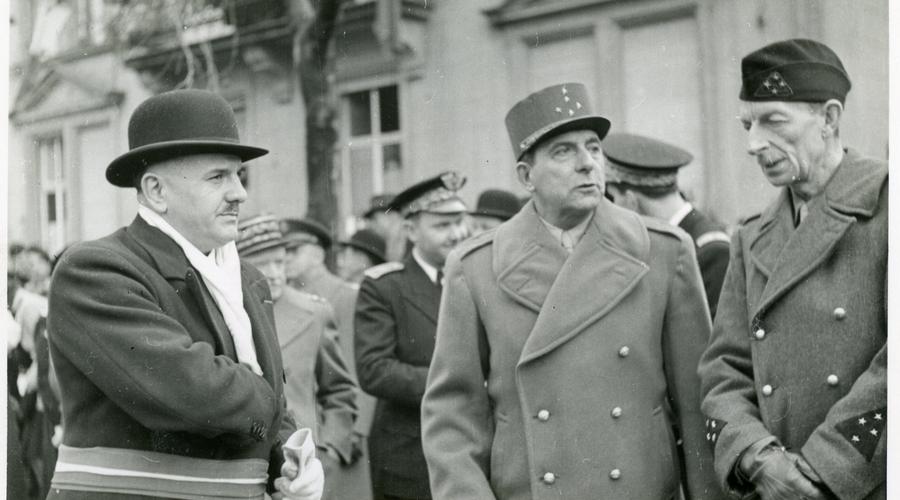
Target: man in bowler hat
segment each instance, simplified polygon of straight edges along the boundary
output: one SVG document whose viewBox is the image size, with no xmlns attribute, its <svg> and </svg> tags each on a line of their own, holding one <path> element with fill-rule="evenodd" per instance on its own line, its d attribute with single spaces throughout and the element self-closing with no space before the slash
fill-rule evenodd
<svg viewBox="0 0 900 500">
<path fill-rule="evenodd" d="M 129 151 L 115 159 L 106 169 L 106 179 L 115 186 L 136 189 L 139 207 L 133 223 L 104 238 L 74 245 L 64 253 L 54 273 L 49 302 L 49 347 L 62 394 L 63 439 L 49 497 L 71 499 L 144 498 L 148 496 L 261 498 L 267 492 L 291 498 L 319 499 L 323 481 L 322 465 L 315 457 L 299 456 L 286 445 L 301 449 L 309 431 L 297 431 L 285 408 L 282 361 L 275 331 L 271 294 L 262 273 L 239 260 L 235 244 L 240 207 L 247 195 L 237 176 L 242 163 L 267 154 L 266 149 L 240 144 L 233 112 L 227 102 L 216 94 L 194 89 L 157 94 L 139 105 L 129 121 Z"/>
<path fill-rule="evenodd" d="M 467 235 L 464 220 L 466 206 L 456 194 L 466 180 L 455 172 L 447 172 L 407 188 L 392 201 L 391 207 L 403 215 L 409 240 L 414 244 L 410 255 L 402 262 L 390 262 L 368 269 L 360 288 L 355 317 L 356 361 L 360 384 L 364 390 L 378 399 L 369 443 L 370 447 L 373 482 L 376 499 L 431 499 L 428 472 L 422 452 L 420 406 L 433 348 L 443 281 L 444 262 L 448 254 Z"/>
<path fill-rule="evenodd" d="M 470 213 L 471 227 L 471 232 L 470 236 L 474 236 L 497 226 L 509 219 L 518 212 L 522 205 L 517 196 L 511 192 L 499 189 L 488 189 L 481 193 L 477 201 L 475 210 Z"/>
<path fill-rule="evenodd" d="M 718 498 L 721 494 L 714 481 L 711 452 L 703 436 L 697 363 L 709 337 L 710 323 L 692 241 L 682 230 L 618 207 L 604 197 L 603 154 L 601 143 L 611 123 L 592 112 L 585 87 L 575 82 L 547 87 L 516 103 L 505 117 L 520 182 L 533 199 L 505 224 L 465 242 L 449 257 L 434 354 L 422 407 L 422 432 L 434 498 L 554 499 L 558 498 L 677 499 L 683 490 L 688 499 Z"/>
<path fill-rule="evenodd" d="M 740 118 L 748 134 L 747 149 L 769 183 L 780 190 L 777 197 L 761 214 L 751 217 L 736 229 L 731 241 L 731 262 L 725 278 L 712 339 L 700 365 L 708 438 L 715 449 L 716 471 L 722 485 L 737 494 L 755 494 L 764 500 L 797 498 L 886 499 L 887 339 L 886 279 L 888 247 L 888 170 L 886 161 L 868 158 L 843 145 L 841 131 L 844 103 L 852 83 L 839 57 L 824 44 L 805 38 L 772 43 L 743 57 Z"/>
<path fill-rule="evenodd" d="M 674 145 L 652 138 L 634 134 L 614 133 L 608 135 L 603 142 L 604 155 L 606 159 L 606 189 L 617 204 L 646 216 L 654 217 L 686 231 L 694 242 L 701 274 L 711 315 L 715 317 L 716 308 L 729 257 L 729 238 L 723 225 L 695 207 L 681 195 L 677 183 L 678 170 L 694 160 L 690 153 Z"/>
</svg>

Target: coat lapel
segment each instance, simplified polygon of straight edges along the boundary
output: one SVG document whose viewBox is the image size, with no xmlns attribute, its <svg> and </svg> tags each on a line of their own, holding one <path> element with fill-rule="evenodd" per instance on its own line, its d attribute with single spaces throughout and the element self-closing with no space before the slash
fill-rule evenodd
<svg viewBox="0 0 900 500">
<path fill-rule="evenodd" d="M 881 186 L 887 174 L 886 169 L 870 168 L 869 162 L 860 162 L 858 154 L 849 150 L 822 194 L 809 202 L 807 218 L 797 228 L 793 228 L 793 216 L 787 189 L 783 189 L 779 200 L 764 216 L 760 234 L 751 244 L 751 254 L 755 265 L 768 279 L 754 311 L 754 317 L 783 295 L 817 268 L 831 255 L 836 245 L 859 216 L 868 217 L 874 212 Z"/>
<path fill-rule="evenodd" d="M 241 270 L 241 278 L 243 297 L 243 304 L 251 323 L 251 329 L 258 362 L 263 372 L 263 376 L 271 386 L 276 387 L 277 382 L 283 375 L 281 371 L 281 365 L 273 354 L 273 341 L 276 340 L 275 327 L 266 313 L 264 302 L 265 293 L 259 287 L 267 286 L 265 280 L 259 280 L 252 283 L 242 263 Z"/>
<path fill-rule="evenodd" d="M 414 258 L 410 254 L 405 261 L 405 271 L 407 279 L 402 293 L 405 299 L 414 307 L 422 312 L 432 323 L 437 324 L 437 319 L 439 310 L 441 289 L 431 280 Z"/>
</svg>

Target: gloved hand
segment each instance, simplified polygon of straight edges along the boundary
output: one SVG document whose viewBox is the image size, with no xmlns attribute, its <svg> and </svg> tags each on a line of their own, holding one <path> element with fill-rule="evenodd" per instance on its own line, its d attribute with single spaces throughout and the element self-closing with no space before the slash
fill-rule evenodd
<svg viewBox="0 0 900 500">
<path fill-rule="evenodd" d="M 749 450 L 742 459 L 740 466 L 743 472 L 754 485 L 762 500 L 796 500 L 800 499 L 817 500 L 826 500 L 827 496 L 806 476 L 802 473 L 798 466 L 798 461 L 802 460 L 806 467 L 817 477 L 819 477 L 800 456 L 773 445 L 768 445 L 758 450 Z"/>
<path fill-rule="evenodd" d="M 281 469 L 282 477 L 276 478 L 275 485 L 282 498 L 293 500 L 320 500 L 323 492 L 324 484 L 324 472 L 322 464 L 315 455 L 315 445 L 312 439 L 310 430 L 304 428 L 295 432 L 283 446 L 285 461 Z"/>
</svg>

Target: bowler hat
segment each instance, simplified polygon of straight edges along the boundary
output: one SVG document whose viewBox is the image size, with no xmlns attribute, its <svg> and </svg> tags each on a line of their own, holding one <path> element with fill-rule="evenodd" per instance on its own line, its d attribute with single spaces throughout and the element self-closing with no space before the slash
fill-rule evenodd
<svg viewBox="0 0 900 500">
<path fill-rule="evenodd" d="M 128 128 L 129 150 L 111 162 L 105 171 L 108 182 L 120 187 L 133 187 L 135 178 L 143 172 L 152 163 L 186 155 L 218 153 L 235 155 L 245 162 L 269 153 L 266 149 L 240 144 L 236 120 L 232 108 L 224 98 L 212 92 L 192 89 L 171 91 L 154 96 L 146 100 L 137 107 L 131 117 Z"/>
<path fill-rule="evenodd" d="M 520 160 L 525 153 L 543 139 L 573 130 L 587 129 L 595 131 L 600 139 L 605 138 L 611 124 L 606 118 L 593 114 L 586 87 L 580 83 L 566 83 L 548 87 L 531 94 L 514 105 L 506 116 L 505 123 L 516 159 Z"/>
<path fill-rule="evenodd" d="M 325 226 L 318 222 L 308 218 L 300 219 L 288 218 L 280 221 L 280 228 L 286 243 L 288 249 L 293 248 L 305 243 L 309 243 L 318 245 L 327 251 L 332 246 L 332 238 L 329 231 Z"/>
<path fill-rule="evenodd" d="M 250 255 L 258 253 L 265 250 L 285 246 L 285 242 L 279 229 L 279 220 L 272 215 L 256 215 L 242 220 L 238 225 L 239 235 L 236 241 L 236 247 L 240 256 L 244 257 Z"/>
<path fill-rule="evenodd" d="M 373 258 L 373 264 L 380 264 L 386 262 L 386 243 L 384 238 L 376 232 L 370 229 L 361 229 L 353 234 L 349 240 L 340 242 L 343 245 L 355 248 L 364 252 Z"/>
<path fill-rule="evenodd" d="M 493 217 L 506 221 L 520 210 L 522 204 L 516 195 L 508 191 L 497 189 L 488 189 L 481 193 L 477 201 L 476 208 L 471 215 L 477 215 Z"/>
</svg>

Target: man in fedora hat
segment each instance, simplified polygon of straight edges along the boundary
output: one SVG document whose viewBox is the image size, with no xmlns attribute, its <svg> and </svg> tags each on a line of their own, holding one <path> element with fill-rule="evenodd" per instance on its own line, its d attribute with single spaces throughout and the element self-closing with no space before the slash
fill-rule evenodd
<svg viewBox="0 0 900 500">
<path fill-rule="evenodd" d="M 247 194 L 237 176 L 242 163 L 267 154 L 265 149 L 240 144 L 232 110 L 225 100 L 209 91 L 185 90 L 160 94 L 143 102 L 133 113 L 128 127 L 130 151 L 116 158 L 107 168 L 106 179 L 115 186 L 137 189 L 138 214 L 131 224 L 102 239 L 72 245 L 63 255 L 54 272 L 49 301 L 48 330 L 51 356 L 61 390 L 64 431 L 49 498 L 84 499 L 167 497 L 188 498 L 260 498 L 277 490 L 288 498 L 319 499 L 323 484 L 322 464 L 313 456 L 297 456 L 308 431 L 298 431 L 285 409 L 282 361 L 275 331 L 271 295 L 263 274 L 240 261 L 234 241 L 238 234 L 239 209 Z"/>
<path fill-rule="evenodd" d="M 361 284 L 355 317 L 356 361 L 360 384 L 365 391 L 378 398 L 370 439 L 373 484 L 376 499 L 430 499 L 428 471 L 422 453 L 420 406 L 429 364 L 431 360 L 441 294 L 443 266 L 448 253 L 467 235 L 464 220 L 466 207 L 457 193 L 466 180 L 455 172 L 447 172 L 413 185 L 396 196 L 390 206 L 404 217 L 408 237 L 413 245 L 410 255 L 402 262 L 390 262 L 368 269 Z"/>
<path fill-rule="evenodd" d="M 373 230 L 365 228 L 356 232 L 347 240 L 340 243 L 341 248 L 337 256 L 337 265 L 339 274 L 341 278 L 351 283 L 360 283 L 364 277 L 364 271 L 369 268 L 385 262 L 386 243 L 383 237 Z"/>
<path fill-rule="evenodd" d="M 592 113 L 585 86 L 574 82 L 545 88 L 518 102 L 505 117 L 520 181 L 533 199 L 505 224 L 464 242 L 449 258 L 434 353 L 422 407 L 422 435 L 435 498 L 549 499 L 554 498 L 677 499 L 682 491 L 689 500 L 721 497 L 712 472 L 712 453 L 705 440 L 696 367 L 711 328 L 692 242 L 683 231 L 616 206 L 604 197 L 602 141 L 610 122 Z"/>
<path fill-rule="evenodd" d="M 239 227 L 240 235 L 236 243 L 240 256 L 261 271 L 268 281 L 272 296 L 278 339 L 285 365 L 285 392 L 288 408 L 298 425 L 313 429 L 324 466 L 325 480 L 323 498 L 341 500 L 349 498 L 363 499 L 368 492 L 368 464 L 358 462 L 362 452 L 353 432 L 358 413 L 357 402 L 358 386 L 349 369 L 349 363 L 339 344 L 333 309 L 325 299 L 287 286 L 285 269 L 286 243 L 279 229 L 279 222 L 273 215 L 260 215 L 242 220 Z M 363 491 L 352 491 L 350 483 L 356 483 Z"/>
<path fill-rule="evenodd" d="M 698 262 L 711 315 L 715 317 L 716 308 L 729 257 L 729 238 L 723 225 L 693 206 L 679 191 L 677 183 L 678 170 L 693 161 L 693 155 L 679 147 L 656 139 L 635 134 L 611 133 L 603 140 L 603 149 L 606 160 L 606 189 L 616 203 L 644 215 L 665 221 L 686 231 L 695 243 Z"/>
<path fill-rule="evenodd" d="M 733 234 L 731 262 L 725 278 L 712 339 L 700 367 L 711 445 L 715 447 L 716 471 L 723 486 L 740 494 L 756 494 L 765 500 L 796 498 L 886 499 L 887 338 L 888 170 L 886 161 L 868 158 L 843 145 L 841 130 L 844 102 L 852 84 L 839 57 L 826 45 L 806 38 L 774 42 L 743 57 L 740 119 L 748 134 L 748 149 L 768 182 L 781 190 L 775 200 L 759 215 L 748 218 Z"/>
<path fill-rule="evenodd" d="M 522 205 L 518 197 L 511 192 L 499 189 L 488 189 L 481 193 L 477 201 L 475 210 L 469 214 L 472 228 L 470 236 L 474 236 L 497 226 L 509 219 L 518 212 Z"/>
</svg>

